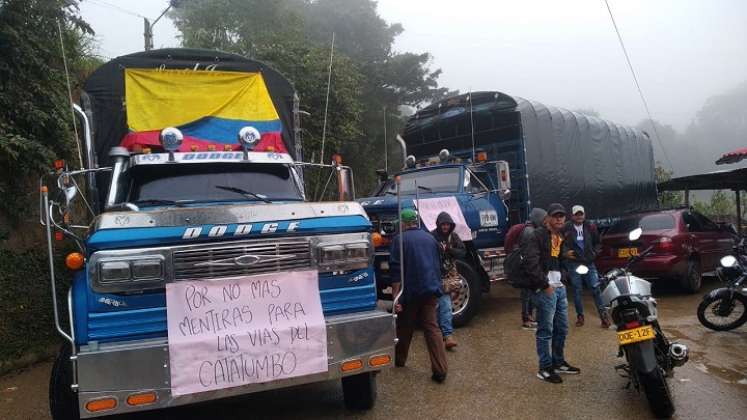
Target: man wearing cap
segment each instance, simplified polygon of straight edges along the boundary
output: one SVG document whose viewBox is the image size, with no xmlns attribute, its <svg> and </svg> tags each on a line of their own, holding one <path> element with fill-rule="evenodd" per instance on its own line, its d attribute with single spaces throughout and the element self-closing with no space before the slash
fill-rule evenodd
<svg viewBox="0 0 747 420">
<path fill-rule="evenodd" d="M 390 271 L 392 278 L 392 292 L 395 297 L 402 291 L 400 298 L 394 309 L 399 314 L 397 320 L 397 334 L 398 340 L 395 350 L 395 365 L 399 367 L 405 366 L 414 329 L 419 324 L 423 329 L 426 343 L 430 357 L 433 380 L 441 384 L 446 378 L 447 372 L 446 353 L 442 334 L 437 321 L 437 308 L 438 298 L 442 295 L 441 284 L 441 266 L 439 245 L 434 237 L 426 231 L 419 228 L 417 211 L 410 209 L 406 209 L 401 212 L 402 232 L 402 258 L 400 254 L 400 234 L 394 236 L 390 248 Z M 404 280 L 400 276 L 400 263 L 404 268 Z"/>
<path fill-rule="evenodd" d="M 565 208 L 560 204 L 554 203 L 549 206 L 543 226 L 533 230 L 524 230 L 521 240 L 521 253 L 524 258 L 523 271 L 533 292 L 531 297 L 537 309 L 537 320 L 536 345 L 539 361 L 539 370 L 536 376 L 541 380 L 552 383 L 563 383 L 559 374 L 578 374 L 581 370 L 567 363 L 564 356 L 564 347 L 568 329 L 567 311 L 568 307 L 566 291 L 561 279 L 561 266 L 563 235 L 563 229 L 565 225 Z"/>
<path fill-rule="evenodd" d="M 573 205 L 572 210 L 572 221 L 567 223 L 564 230 L 565 246 L 564 264 L 569 274 L 574 293 L 574 304 L 577 316 L 576 327 L 584 326 L 585 321 L 582 298 L 582 293 L 584 286 L 591 289 L 600 319 L 602 328 L 609 328 L 610 324 L 609 318 L 604 308 L 602 300 L 598 272 L 593 262 L 601 250 L 601 243 L 599 234 L 595 226 L 585 220 L 585 211 L 582 205 Z M 577 267 L 582 264 L 588 266 L 588 273 L 583 275 L 576 272 Z"/>
</svg>

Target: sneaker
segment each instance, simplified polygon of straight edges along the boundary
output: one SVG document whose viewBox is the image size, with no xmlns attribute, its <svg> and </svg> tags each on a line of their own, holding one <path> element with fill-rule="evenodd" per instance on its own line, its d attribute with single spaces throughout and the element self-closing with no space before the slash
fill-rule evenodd
<svg viewBox="0 0 747 420">
<path fill-rule="evenodd" d="M 439 383 L 440 384 L 444 382 L 446 378 L 446 374 L 444 372 L 443 374 L 439 373 L 433 373 L 431 379 L 435 382 Z"/>
<path fill-rule="evenodd" d="M 524 321 L 522 324 L 522 329 L 527 330 L 536 330 L 537 328 L 537 324 L 534 322 L 528 321 Z"/>
<path fill-rule="evenodd" d="M 601 328 L 608 329 L 611 325 L 611 323 L 609 319 L 609 317 L 606 313 L 602 315 L 601 320 Z"/>
<path fill-rule="evenodd" d="M 554 367 L 554 371 L 558 373 L 569 374 L 580 374 L 580 369 L 572 366 L 567 363 L 568 362 L 563 362 L 563 363 L 559 365 Z"/>
<path fill-rule="evenodd" d="M 552 369 L 542 369 L 538 371 L 537 376 L 540 379 L 544 381 L 556 384 L 563 382 L 561 377 Z"/>
<path fill-rule="evenodd" d="M 454 338 L 450 335 L 444 338 L 444 342 L 446 350 L 453 350 L 454 348 L 458 346 L 458 345 Z"/>
<path fill-rule="evenodd" d="M 577 318 L 576 324 L 574 324 L 578 327 L 582 327 L 583 326 L 585 321 L 584 319 L 584 315 L 578 315 Z"/>
</svg>

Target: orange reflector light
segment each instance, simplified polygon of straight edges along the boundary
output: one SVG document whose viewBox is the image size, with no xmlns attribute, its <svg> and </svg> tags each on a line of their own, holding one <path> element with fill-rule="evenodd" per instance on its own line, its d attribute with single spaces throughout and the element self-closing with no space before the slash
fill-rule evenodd
<svg viewBox="0 0 747 420">
<path fill-rule="evenodd" d="M 104 398 L 90 401 L 86 403 L 86 410 L 90 412 L 97 412 L 109 410 L 116 408 L 117 404 L 117 399 L 109 397 L 108 398 Z"/>
<path fill-rule="evenodd" d="M 268 146 L 264 149 L 269 152 L 274 152 L 275 150 L 274 146 Z"/>
<path fill-rule="evenodd" d="M 59 170 L 63 169 L 65 165 L 65 161 L 60 159 L 56 160 L 55 160 L 53 164 L 55 169 Z"/>
<path fill-rule="evenodd" d="M 483 151 L 476 153 L 476 160 L 479 162 L 486 162 L 487 160 L 487 153 Z"/>
<path fill-rule="evenodd" d="M 333 154 L 332 158 L 335 163 L 339 165 L 342 164 L 342 157 L 341 155 L 336 153 L 337 154 Z"/>
<path fill-rule="evenodd" d="M 64 240 L 64 234 L 60 231 L 56 231 L 54 235 L 55 240 L 60 241 Z"/>
<path fill-rule="evenodd" d="M 46 186 L 41 186 L 40 191 L 40 192 L 45 193 L 49 192 L 48 191 L 48 187 Z"/>
<path fill-rule="evenodd" d="M 196 152 L 198 150 L 198 146 L 196 145 L 192 145 L 190 148 L 192 152 Z"/>
<path fill-rule="evenodd" d="M 341 371 L 344 372 L 348 372 L 361 369 L 363 366 L 363 362 L 359 359 L 354 359 L 356 360 L 352 360 L 344 362 L 341 366 Z"/>
<path fill-rule="evenodd" d="M 67 268 L 74 271 L 82 268 L 84 264 L 85 260 L 83 254 L 76 252 L 74 252 L 67 255 L 65 259 L 65 264 Z"/>
<path fill-rule="evenodd" d="M 225 145 L 224 146 L 224 151 L 231 151 L 233 150 L 231 145 L 227 144 Z"/>
<path fill-rule="evenodd" d="M 144 393 L 134 394 L 127 397 L 127 404 L 133 406 L 138 406 L 150 404 L 156 402 L 157 396 L 155 392 L 148 392 Z"/>
<path fill-rule="evenodd" d="M 215 145 L 208 145 L 207 148 L 208 151 L 215 151 L 216 149 Z"/>
<path fill-rule="evenodd" d="M 152 152 L 151 148 L 143 148 L 142 151 L 143 154 L 150 154 Z"/>
<path fill-rule="evenodd" d="M 374 356 L 369 359 L 369 366 L 373 367 L 377 367 L 387 365 L 391 362 L 391 357 L 388 355 L 376 355 L 378 356 Z"/>
<path fill-rule="evenodd" d="M 384 244 L 384 240 L 381 234 L 377 232 L 374 232 L 371 236 L 374 247 L 377 248 L 383 245 Z"/>
</svg>

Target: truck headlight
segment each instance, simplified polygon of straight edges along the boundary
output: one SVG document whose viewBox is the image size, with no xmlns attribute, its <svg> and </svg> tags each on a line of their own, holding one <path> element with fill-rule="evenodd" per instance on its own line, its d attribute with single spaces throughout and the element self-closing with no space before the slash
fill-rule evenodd
<svg viewBox="0 0 747 420">
<path fill-rule="evenodd" d="M 366 268 L 371 264 L 371 260 L 373 255 L 370 238 L 367 234 L 365 240 L 360 236 L 353 238 L 349 238 L 342 234 L 340 238 L 335 238 L 335 242 L 328 241 L 334 237 L 328 237 L 322 242 L 317 245 L 317 262 L 319 270 L 323 272 L 332 271 L 346 271 Z M 358 239 L 355 241 L 348 241 L 351 239 Z"/>
<path fill-rule="evenodd" d="M 98 281 L 102 284 L 127 282 L 132 281 L 145 281 L 160 280 L 164 272 L 164 262 L 162 256 L 155 256 L 151 257 L 142 257 L 135 259 L 128 259 L 106 260 L 100 261 L 98 267 Z"/>
</svg>

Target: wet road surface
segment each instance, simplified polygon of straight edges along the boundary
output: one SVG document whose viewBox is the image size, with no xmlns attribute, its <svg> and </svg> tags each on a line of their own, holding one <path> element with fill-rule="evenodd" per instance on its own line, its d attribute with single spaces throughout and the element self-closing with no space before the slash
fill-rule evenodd
<svg viewBox="0 0 747 420">
<path fill-rule="evenodd" d="M 533 332 L 522 330 L 520 324 L 518 291 L 506 285 L 497 285 L 484 300 L 481 313 L 470 325 L 455 332 L 459 347 L 448 355 L 449 376 L 442 386 L 431 381 L 425 344 L 421 333 L 416 333 L 407 367 L 387 370 L 378 376 L 378 401 L 374 409 L 367 412 L 354 412 L 343 409 L 341 386 L 333 382 L 267 392 L 224 401 L 149 413 L 136 417 L 145 420 L 165 420 L 293 418 L 349 418 L 374 419 L 410 418 L 543 419 L 603 419 L 651 418 L 645 398 L 632 389 L 625 389 L 626 380 L 615 373 L 613 366 L 622 362 L 618 357 L 614 330 L 601 330 L 589 294 L 585 295 L 586 325 L 578 329 L 572 321 L 566 348 L 566 358 L 582 370 L 581 375 L 564 377 L 564 384 L 556 385 L 542 382 L 535 377 L 537 366 Z M 695 313 L 698 304 L 706 291 L 717 286 L 714 280 L 707 279 L 702 291 L 694 295 L 685 295 L 673 288 L 655 288 L 654 293 L 658 300 L 660 321 L 666 333 L 690 347 L 690 362 L 677 370 L 674 379 L 670 381 L 675 397 L 676 419 L 747 419 L 747 325 L 731 332 L 712 332 L 698 323 Z M 49 420 L 47 396 L 50 361 L 11 376 L 0 378 L 0 420 Z M 569 318 L 575 319 L 572 301 Z"/>
</svg>

